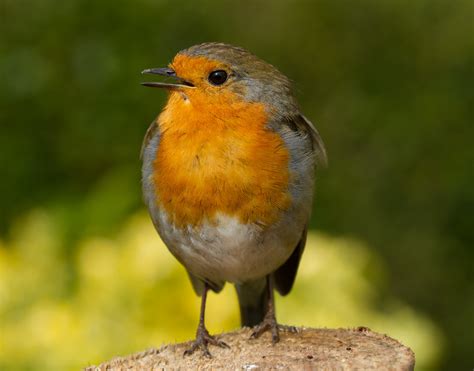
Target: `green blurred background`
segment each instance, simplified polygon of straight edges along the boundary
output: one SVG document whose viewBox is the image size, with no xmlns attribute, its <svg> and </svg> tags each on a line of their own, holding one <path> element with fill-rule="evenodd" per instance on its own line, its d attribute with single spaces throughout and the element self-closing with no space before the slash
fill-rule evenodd
<svg viewBox="0 0 474 371">
<path fill-rule="evenodd" d="M 471 369 L 474 365 L 474 257 L 472 224 L 474 200 L 473 100 L 474 72 L 474 4 L 473 0 L 361 1 L 184 1 L 0 0 L 0 369 L 74 369 L 118 355 L 194 336 L 199 304 L 183 271 L 158 240 L 141 202 L 139 150 L 144 132 L 165 101 L 165 93 L 141 87 L 141 69 L 166 65 L 177 51 L 203 41 L 223 41 L 245 47 L 276 66 L 294 81 L 303 112 L 317 124 L 328 150 L 329 168 L 320 172 L 310 240 L 294 293 L 278 300 L 278 313 L 283 322 L 316 326 L 366 326 L 388 333 L 415 348 L 418 369 Z M 210 297 L 209 324 L 214 332 L 235 328 L 239 321 L 234 294 L 228 286 L 222 295 Z"/>
</svg>

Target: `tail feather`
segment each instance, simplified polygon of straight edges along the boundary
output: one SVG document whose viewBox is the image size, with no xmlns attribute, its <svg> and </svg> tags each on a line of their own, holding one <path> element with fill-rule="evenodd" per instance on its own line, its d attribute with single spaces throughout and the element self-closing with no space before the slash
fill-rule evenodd
<svg viewBox="0 0 474 371">
<path fill-rule="evenodd" d="M 264 277 L 263 279 L 247 283 L 235 285 L 240 307 L 241 321 L 242 326 L 252 327 L 262 322 L 266 313 L 268 302 L 268 291 L 266 288 L 266 280 Z"/>
</svg>

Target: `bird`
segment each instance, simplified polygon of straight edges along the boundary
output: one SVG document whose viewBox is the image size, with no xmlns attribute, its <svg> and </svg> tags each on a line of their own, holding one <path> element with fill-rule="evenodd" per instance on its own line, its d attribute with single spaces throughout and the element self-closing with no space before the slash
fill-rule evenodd
<svg viewBox="0 0 474 371">
<path fill-rule="evenodd" d="M 226 343 L 209 334 L 205 324 L 206 297 L 209 290 L 219 293 L 227 282 L 235 285 L 240 308 L 241 326 L 253 327 L 252 338 L 257 338 L 269 330 L 273 344 L 280 340 L 280 331 L 294 331 L 293 327 L 280 325 L 275 318 L 274 289 L 281 295 L 287 295 L 292 288 L 305 245 L 313 198 L 316 168 L 327 164 L 325 146 L 316 128 L 301 112 L 289 79 L 275 67 L 243 48 L 220 42 L 207 42 L 179 51 L 167 67 L 145 69 L 142 73 L 165 76 L 165 81 L 142 82 L 143 86 L 166 89 L 168 93 L 168 99 L 162 111 L 146 131 L 141 150 L 143 197 L 155 228 L 172 255 L 185 267 L 195 292 L 201 297 L 200 317 L 195 339 L 184 355 L 189 355 L 200 349 L 205 356 L 210 357 L 209 345 L 228 347 Z"/>
</svg>

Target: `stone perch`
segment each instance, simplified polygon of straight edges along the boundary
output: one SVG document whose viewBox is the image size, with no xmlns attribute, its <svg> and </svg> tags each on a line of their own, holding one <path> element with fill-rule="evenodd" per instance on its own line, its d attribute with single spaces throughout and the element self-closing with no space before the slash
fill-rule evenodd
<svg viewBox="0 0 474 371">
<path fill-rule="evenodd" d="M 85 371 L 136 370 L 189 369 L 229 369 L 238 370 L 277 369 L 275 368 L 306 370 L 365 370 L 369 369 L 386 370 L 414 370 L 415 358 L 413 351 L 399 342 L 385 335 L 376 333 L 364 327 L 353 329 L 323 329 L 299 328 L 297 333 L 281 332 L 281 341 L 273 346 L 269 334 L 264 334 L 261 338 L 249 340 L 252 330 L 245 328 L 232 332 L 219 335 L 216 337 L 226 342 L 231 348 L 227 349 L 211 346 L 210 350 L 213 356 L 211 359 L 204 357 L 200 351 L 196 351 L 193 355 L 184 357 L 183 353 L 189 346 L 190 342 L 166 345 L 158 349 L 152 349 L 132 355 L 112 359 L 97 366 L 86 367 Z"/>
</svg>

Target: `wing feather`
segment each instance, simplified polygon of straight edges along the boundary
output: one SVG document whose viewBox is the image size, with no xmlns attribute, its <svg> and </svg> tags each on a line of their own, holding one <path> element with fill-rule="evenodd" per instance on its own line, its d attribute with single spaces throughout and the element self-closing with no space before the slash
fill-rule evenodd
<svg viewBox="0 0 474 371">
<path fill-rule="evenodd" d="M 304 125 L 306 125 L 310 132 L 311 137 L 313 144 L 313 148 L 314 148 L 317 161 L 318 164 L 324 166 L 322 167 L 327 167 L 328 160 L 327 159 L 327 155 L 324 143 L 318 131 L 311 121 L 302 114 L 299 115 L 303 121 Z"/>
<path fill-rule="evenodd" d="M 290 256 L 285 263 L 281 266 L 273 273 L 273 277 L 276 289 L 281 295 L 285 295 L 289 293 L 294 283 L 301 258 L 305 247 L 307 235 L 307 226 L 305 226 L 302 232 L 298 243 Z M 311 145 L 307 142 L 306 146 L 310 146 L 316 160 L 316 164 L 322 166 L 327 166 L 327 156 L 324 143 L 318 131 L 312 123 L 304 115 L 300 114 L 299 115 L 280 124 L 291 130 L 311 139 Z M 304 161 L 304 156 L 299 156 L 296 161 Z M 301 140 L 295 144 L 302 145 Z"/>
<path fill-rule="evenodd" d="M 300 261 L 305 247 L 307 234 L 307 227 L 305 226 L 300 239 L 295 249 L 291 255 L 286 262 L 273 273 L 273 276 L 276 290 L 282 295 L 286 295 L 290 292 L 295 280 Z"/>
</svg>

